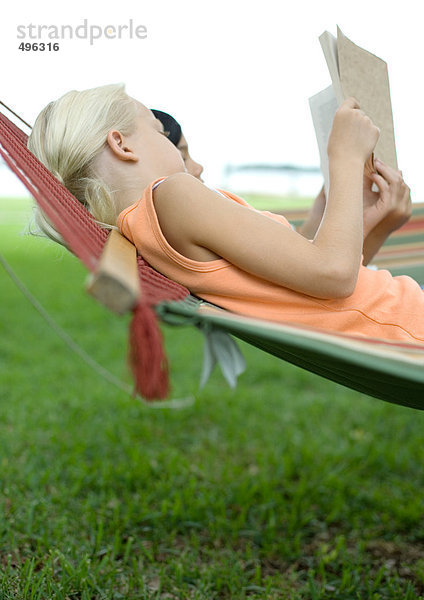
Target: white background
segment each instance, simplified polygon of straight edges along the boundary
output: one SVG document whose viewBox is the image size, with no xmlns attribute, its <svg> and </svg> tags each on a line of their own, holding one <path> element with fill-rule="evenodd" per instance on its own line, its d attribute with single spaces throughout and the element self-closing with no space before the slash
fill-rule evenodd
<svg viewBox="0 0 424 600">
<path fill-rule="evenodd" d="M 335 34 L 337 23 L 348 38 L 388 61 L 399 165 L 416 201 L 424 201 L 424 187 L 422 175 L 424 121 L 422 92 L 424 50 L 421 13 L 417 2 L 408 0 L 398 3 L 358 0 L 352 3 L 326 0 L 318 2 L 257 0 L 253 2 L 237 0 L 158 0 L 99 3 L 77 0 L 69 3 L 19 1 L 3 10 L 0 30 L 2 69 L 0 98 L 31 122 L 46 104 L 71 89 L 81 89 L 114 82 L 124 82 L 129 93 L 150 107 L 166 110 L 180 121 L 194 157 L 205 165 L 205 181 L 212 185 L 220 185 L 223 166 L 228 163 L 263 162 L 318 165 L 318 155 L 307 98 L 331 83 L 317 37 L 326 29 Z M 59 52 L 23 52 L 18 50 L 17 26 L 32 24 L 79 26 L 86 18 L 89 24 L 102 26 L 128 24 L 130 17 L 135 24 L 147 26 L 147 39 L 98 40 L 91 46 L 88 40 L 60 40 Z M 5 194 L 5 167 L 0 172 L 0 196 Z"/>
</svg>

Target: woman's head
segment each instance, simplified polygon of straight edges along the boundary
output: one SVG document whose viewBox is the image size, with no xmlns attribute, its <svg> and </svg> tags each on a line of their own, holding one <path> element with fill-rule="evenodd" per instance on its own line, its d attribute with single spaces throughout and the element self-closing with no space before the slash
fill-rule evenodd
<svg viewBox="0 0 424 600">
<path fill-rule="evenodd" d="M 64 184 L 101 224 L 114 227 L 120 206 L 124 203 L 130 189 L 139 195 L 150 181 L 158 177 L 185 170 L 181 155 L 163 135 L 163 128 L 149 109 L 126 94 L 124 85 L 116 84 L 80 91 L 72 91 L 46 106 L 37 118 L 28 141 L 28 147 L 39 160 Z M 64 243 L 41 212 L 37 211 L 35 217 L 39 229 L 57 241 Z"/>
<path fill-rule="evenodd" d="M 168 132 L 168 137 L 173 144 L 180 150 L 187 172 L 202 181 L 201 176 L 204 167 L 198 163 L 190 156 L 187 141 L 182 132 L 181 126 L 176 120 L 176 119 L 167 113 L 156 109 L 152 109 L 153 114 L 162 122 L 165 131 Z"/>
<path fill-rule="evenodd" d="M 104 147 L 109 129 L 113 127 L 129 134 L 134 128 L 137 110 L 134 100 L 126 94 L 123 85 L 108 85 L 83 91 L 70 91 L 59 99 L 48 104 L 38 116 L 28 140 L 28 147 L 39 160 L 59 179 L 94 216 L 98 221 L 112 225 L 116 217 L 111 194 L 107 185 L 97 177 L 93 167 L 96 158 Z M 45 233 L 49 233 L 50 226 L 41 213 L 36 213 L 36 222 Z"/>
</svg>

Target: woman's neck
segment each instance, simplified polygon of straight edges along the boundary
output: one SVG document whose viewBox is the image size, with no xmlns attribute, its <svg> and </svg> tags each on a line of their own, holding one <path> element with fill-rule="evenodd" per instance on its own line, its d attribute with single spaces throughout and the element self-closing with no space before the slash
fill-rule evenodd
<svg viewBox="0 0 424 600">
<path fill-rule="evenodd" d="M 120 185 L 113 186 L 114 201 L 118 215 L 121 211 L 135 203 L 141 198 L 144 190 L 154 179 L 139 179 L 130 186 L 124 186 L 118 186 Z"/>
</svg>

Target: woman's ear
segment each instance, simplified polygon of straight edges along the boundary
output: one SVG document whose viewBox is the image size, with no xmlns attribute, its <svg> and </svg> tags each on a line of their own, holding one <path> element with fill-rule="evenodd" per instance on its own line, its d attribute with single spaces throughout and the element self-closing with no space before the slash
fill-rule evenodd
<svg viewBox="0 0 424 600">
<path fill-rule="evenodd" d="M 121 160 L 137 162 L 139 160 L 137 155 L 133 151 L 127 144 L 124 136 L 117 130 L 110 130 L 107 135 L 107 143 L 109 147 L 116 157 Z"/>
</svg>

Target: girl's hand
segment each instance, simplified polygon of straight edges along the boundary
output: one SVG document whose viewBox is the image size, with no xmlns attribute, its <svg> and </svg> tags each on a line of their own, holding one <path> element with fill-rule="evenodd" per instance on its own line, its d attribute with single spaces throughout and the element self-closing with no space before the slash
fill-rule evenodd
<svg viewBox="0 0 424 600">
<path fill-rule="evenodd" d="M 412 211 L 409 187 L 404 183 L 401 172 L 391 168 L 380 161 L 376 160 L 375 165 L 377 172 L 370 177 L 364 179 L 364 192 L 363 196 L 364 210 L 364 226 L 363 265 L 369 263 L 391 233 L 403 225 L 410 217 Z M 372 192 L 372 182 L 378 186 L 380 192 Z"/>
<path fill-rule="evenodd" d="M 329 159 L 343 159 L 349 162 L 358 159 L 364 164 L 373 151 L 379 137 L 379 129 L 373 124 L 371 120 L 360 108 L 355 98 L 351 97 L 341 104 L 336 112 L 329 138 L 327 150 Z"/>
<path fill-rule="evenodd" d="M 373 174 L 368 178 L 364 178 L 364 238 L 372 231 L 385 239 L 389 234 L 400 227 L 410 218 L 412 210 L 410 194 L 410 190 L 403 180 L 401 171 L 393 169 L 379 160 L 375 160 L 375 165 L 377 172 Z M 374 182 L 377 186 L 379 191 L 374 193 L 371 186 Z"/>
</svg>

